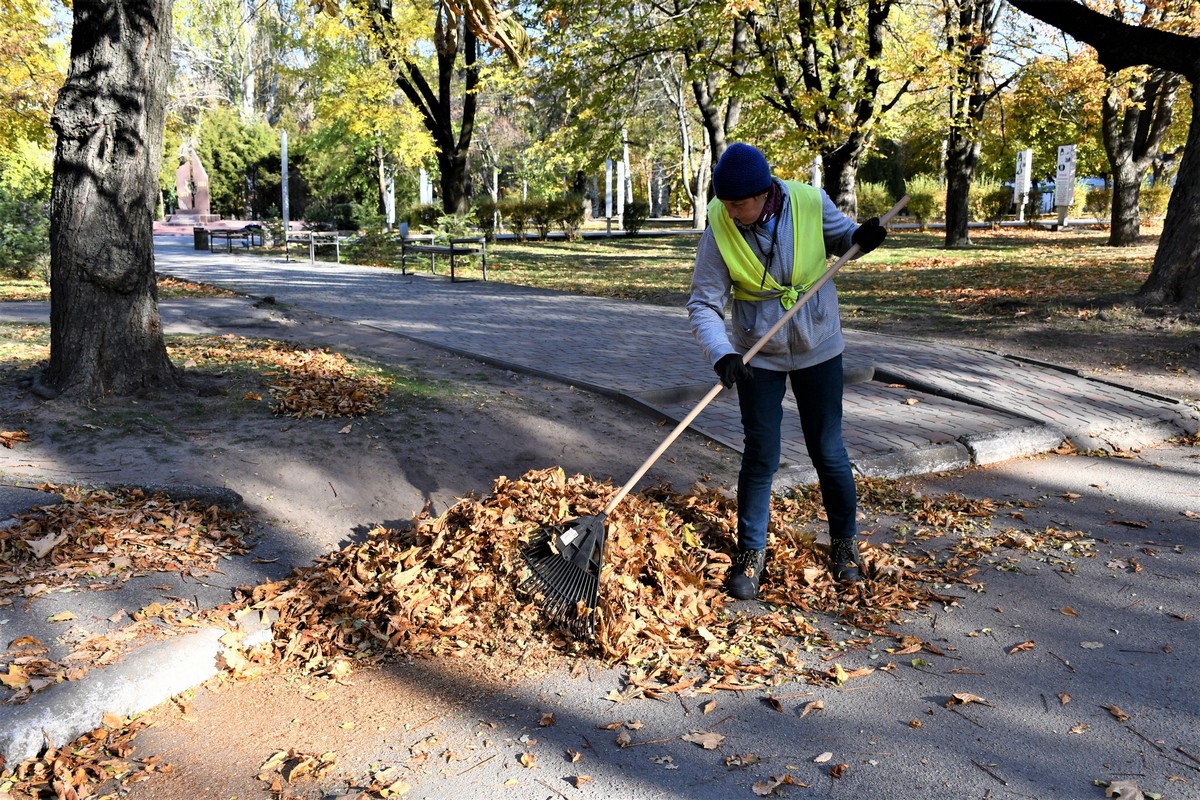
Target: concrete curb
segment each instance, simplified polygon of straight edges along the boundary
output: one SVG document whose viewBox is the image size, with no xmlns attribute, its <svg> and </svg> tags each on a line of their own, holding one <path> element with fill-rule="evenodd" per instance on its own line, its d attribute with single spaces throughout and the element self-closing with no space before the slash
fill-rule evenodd
<svg viewBox="0 0 1200 800">
<path fill-rule="evenodd" d="M 111 666 L 90 670 L 81 680 L 49 686 L 22 705 L 0 705 L 0 765 L 12 766 L 39 755 L 48 744 L 59 747 L 100 726 L 106 713 L 128 716 L 141 713 L 213 677 L 218 671 L 218 659 L 223 647 L 219 641 L 226 631 L 219 628 L 204 628 L 136 647 Z M 242 506 L 242 495 L 224 487 L 188 484 L 145 484 L 103 484 L 100 489 L 139 489 L 148 493 L 161 493 L 174 500 L 190 500 L 231 510 Z M 0 517 L 28 513 L 35 507 L 61 503 L 61 495 L 5 484 L 0 487 Z"/>
<path fill-rule="evenodd" d="M 1001 462 L 1009 459 L 1034 455 L 1054 450 L 1067 438 L 1062 431 L 1052 426 L 1044 425 L 1031 425 L 996 433 L 970 434 L 960 438 L 974 464 L 983 465 Z"/>
<path fill-rule="evenodd" d="M 143 712 L 215 676 L 218 672 L 217 659 L 221 650 L 220 639 L 226 632 L 213 627 L 170 639 L 156 642 L 134 649 L 115 665 L 90 672 L 83 681 L 62 684 L 36 696 L 21 706 L 0 706 L 0 761 L 13 766 L 38 755 L 48 743 L 58 748 L 101 726 L 103 715 L 111 712 L 125 717 Z"/>
</svg>

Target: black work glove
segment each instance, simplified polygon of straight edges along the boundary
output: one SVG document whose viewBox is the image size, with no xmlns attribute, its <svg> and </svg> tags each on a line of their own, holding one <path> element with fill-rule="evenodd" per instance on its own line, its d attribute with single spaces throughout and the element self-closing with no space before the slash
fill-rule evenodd
<svg viewBox="0 0 1200 800">
<path fill-rule="evenodd" d="M 714 366 L 714 370 L 720 378 L 721 382 L 725 388 L 730 388 L 740 380 L 752 378 L 752 371 L 743 363 L 741 355 L 735 353 L 726 355 L 720 358 Z"/>
<path fill-rule="evenodd" d="M 883 242 L 887 234 L 886 228 L 881 225 L 878 217 L 872 217 L 861 224 L 852 235 L 852 243 L 858 245 L 863 254 L 871 252 Z"/>
</svg>

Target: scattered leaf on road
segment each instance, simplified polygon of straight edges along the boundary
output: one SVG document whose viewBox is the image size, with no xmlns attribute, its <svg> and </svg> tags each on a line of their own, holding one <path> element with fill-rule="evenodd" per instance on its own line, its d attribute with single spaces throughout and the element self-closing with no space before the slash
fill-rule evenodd
<svg viewBox="0 0 1200 800">
<path fill-rule="evenodd" d="M 1138 786 L 1134 781 L 1123 780 L 1121 781 L 1114 781 L 1109 783 L 1106 790 L 1106 797 L 1118 800 L 1144 800 L 1145 796 Z"/>
<path fill-rule="evenodd" d="M 1107 710 L 1115 718 L 1119 721 L 1128 721 L 1131 717 L 1129 714 L 1116 705 L 1102 705 L 1101 707 Z"/>
<path fill-rule="evenodd" d="M 684 740 L 698 745 L 707 750 L 716 749 L 724 739 L 724 735 L 713 732 L 693 732 L 681 737 Z"/>
<path fill-rule="evenodd" d="M 807 785 L 797 780 L 790 773 L 778 776 L 772 776 L 765 780 L 754 783 L 752 787 L 753 792 L 760 797 L 772 796 L 780 785 L 793 785 L 803 787 Z"/>
<path fill-rule="evenodd" d="M 825 703 L 821 700 L 814 700 L 806 704 L 802 709 L 799 716 L 802 718 L 815 711 L 823 711 L 825 708 Z"/>
</svg>

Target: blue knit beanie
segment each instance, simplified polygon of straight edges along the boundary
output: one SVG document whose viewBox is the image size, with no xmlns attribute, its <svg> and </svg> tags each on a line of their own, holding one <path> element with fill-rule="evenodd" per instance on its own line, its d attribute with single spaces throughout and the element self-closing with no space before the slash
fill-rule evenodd
<svg viewBox="0 0 1200 800">
<path fill-rule="evenodd" d="M 753 146 L 742 143 L 735 143 L 728 146 L 720 158 L 713 172 L 713 185 L 715 195 L 722 200 L 738 200 L 768 191 L 772 182 L 770 168 L 764 155 Z"/>
</svg>

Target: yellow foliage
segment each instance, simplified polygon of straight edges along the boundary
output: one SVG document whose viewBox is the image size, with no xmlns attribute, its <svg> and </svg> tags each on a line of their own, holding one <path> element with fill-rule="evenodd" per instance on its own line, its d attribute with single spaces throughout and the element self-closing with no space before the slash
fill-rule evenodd
<svg viewBox="0 0 1200 800">
<path fill-rule="evenodd" d="M 57 92 L 64 80 L 66 59 L 62 46 L 53 41 L 54 25 L 47 0 L 8 0 L 0 5 L 0 152 L 11 150 L 21 141 L 48 142 L 50 138 L 49 118 Z"/>
</svg>

